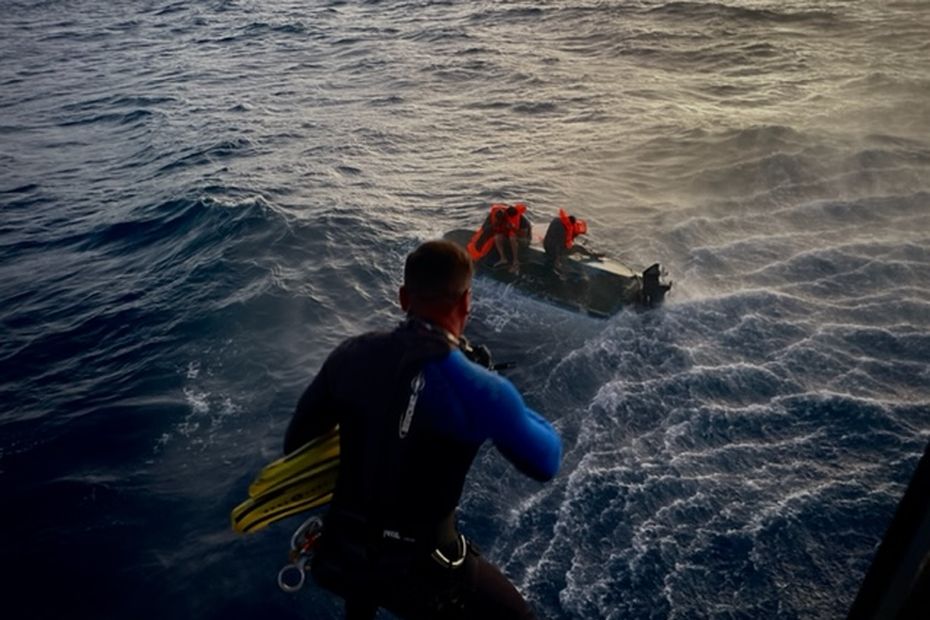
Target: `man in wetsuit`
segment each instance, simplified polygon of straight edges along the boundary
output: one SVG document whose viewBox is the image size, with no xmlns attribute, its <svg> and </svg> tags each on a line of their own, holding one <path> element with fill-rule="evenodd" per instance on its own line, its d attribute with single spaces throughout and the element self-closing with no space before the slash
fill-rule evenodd
<svg viewBox="0 0 930 620">
<path fill-rule="evenodd" d="M 409 318 L 393 331 L 367 334 L 348 339 L 333 351 L 299 401 L 285 438 L 286 454 L 339 423 L 341 452 L 338 478 L 321 539 L 313 559 L 312 573 L 319 584 L 346 599 L 347 618 L 373 618 L 378 607 L 385 607 L 401 618 L 425 619 L 466 618 L 534 618 L 532 610 L 513 585 L 458 532 L 455 513 L 469 467 L 483 441 L 490 439 L 501 454 L 523 473 L 543 482 L 557 473 L 562 445 L 552 425 L 526 406 L 511 382 L 467 359 L 460 348 L 471 301 L 472 260 L 460 247 L 448 241 L 430 241 L 417 248 L 406 260 L 400 303 Z"/>
</svg>

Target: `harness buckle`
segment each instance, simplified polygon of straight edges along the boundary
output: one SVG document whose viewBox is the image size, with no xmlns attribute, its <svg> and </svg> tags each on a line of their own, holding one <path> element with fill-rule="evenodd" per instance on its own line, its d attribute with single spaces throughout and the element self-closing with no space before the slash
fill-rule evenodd
<svg viewBox="0 0 930 620">
<path fill-rule="evenodd" d="M 434 549 L 429 556 L 444 568 L 450 570 L 460 567 L 464 562 L 467 555 L 468 546 L 465 537 L 460 533 L 457 540 L 458 557 L 454 559 L 449 558 L 438 548 Z"/>
</svg>

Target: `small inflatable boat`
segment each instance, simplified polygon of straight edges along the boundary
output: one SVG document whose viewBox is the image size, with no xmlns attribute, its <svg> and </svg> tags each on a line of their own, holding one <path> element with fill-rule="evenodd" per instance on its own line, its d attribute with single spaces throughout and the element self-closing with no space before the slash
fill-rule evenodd
<svg viewBox="0 0 930 620">
<path fill-rule="evenodd" d="M 663 281 L 664 275 L 658 262 L 640 273 L 610 258 L 593 258 L 572 254 L 565 260 L 560 272 L 554 271 L 542 247 L 533 244 L 521 250 L 519 271 L 513 274 L 507 266 L 494 267 L 499 257 L 494 249 L 476 263 L 478 273 L 510 285 L 531 296 L 564 308 L 601 318 L 611 317 L 625 307 L 652 308 L 662 304 L 672 284 Z M 475 231 L 456 229 L 445 234 L 444 238 L 465 247 Z"/>
</svg>

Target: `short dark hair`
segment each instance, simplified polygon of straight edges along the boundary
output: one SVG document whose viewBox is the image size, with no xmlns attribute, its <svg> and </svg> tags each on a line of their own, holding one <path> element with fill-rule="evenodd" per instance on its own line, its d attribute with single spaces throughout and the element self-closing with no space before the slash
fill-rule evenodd
<svg viewBox="0 0 930 620">
<path fill-rule="evenodd" d="M 508 216 L 512 217 L 516 215 L 517 215 L 518 212 L 516 207 L 511 205 L 510 207 L 509 205 L 506 211 Z"/>
<path fill-rule="evenodd" d="M 404 272 L 404 286 L 411 296 L 422 301 L 455 301 L 470 288 L 473 271 L 473 265 L 469 254 L 460 246 L 450 241 L 442 240 L 436 240 L 423 243 L 406 257 Z"/>
</svg>

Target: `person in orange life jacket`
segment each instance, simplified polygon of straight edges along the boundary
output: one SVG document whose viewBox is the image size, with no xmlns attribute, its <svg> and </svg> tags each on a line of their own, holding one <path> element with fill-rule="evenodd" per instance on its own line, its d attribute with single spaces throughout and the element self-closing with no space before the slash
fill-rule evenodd
<svg viewBox="0 0 930 620">
<path fill-rule="evenodd" d="M 523 474 L 542 482 L 555 476 L 561 459 L 561 440 L 552 425 L 528 407 L 509 380 L 467 359 L 463 331 L 471 309 L 472 261 L 461 247 L 449 241 L 429 241 L 407 256 L 399 301 L 408 318 L 393 330 L 363 334 L 346 340 L 332 352 L 299 400 L 285 437 L 284 450 L 287 454 L 339 424 L 340 433 L 340 465 L 332 501 L 324 519 L 324 529 L 310 565 L 315 582 L 346 600 L 347 620 L 371 620 L 382 606 L 404 620 L 500 619 L 529 620 L 535 617 L 530 606 L 502 572 L 484 558 L 458 530 L 456 511 L 470 466 L 484 442 L 490 439 L 499 453 Z"/>
<path fill-rule="evenodd" d="M 558 216 L 551 221 L 544 238 L 543 244 L 548 263 L 558 272 L 563 266 L 564 257 L 571 253 L 581 253 L 593 258 L 599 258 L 600 256 L 575 243 L 576 238 L 581 235 L 587 234 L 587 225 L 585 221 L 568 214 L 561 208 Z"/>
<path fill-rule="evenodd" d="M 467 245 L 468 252 L 474 261 L 478 261 L 490 252 L 492 245 L 497 249 L 499 259 L 495 267 L 511 263 L 511 271 L 519 271 L 520 262 L 519 258 L 522 250 L 530 245 L 532 226 L 526 215 L 527 206 L 523 203 L 517 203 L 511 206 L 495 203 L 491 207 L 488 215 L 482 225 L 475 233 Z M 508 262 L 507 249 L 509 249 L 512 260 Z"/>
</svg>

